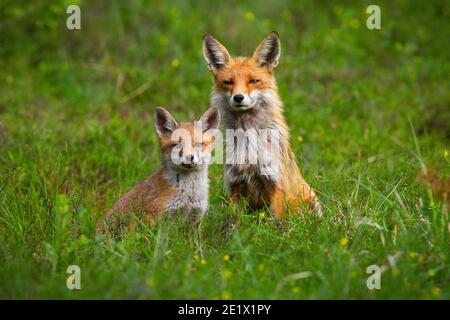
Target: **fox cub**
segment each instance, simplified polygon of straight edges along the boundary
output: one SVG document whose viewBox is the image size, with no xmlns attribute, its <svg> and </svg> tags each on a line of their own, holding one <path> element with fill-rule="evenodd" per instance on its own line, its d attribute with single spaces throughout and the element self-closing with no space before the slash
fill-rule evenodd
<svg viewBox="0 0 450 320">
<path fill-rule="evenodd" d="M 211 96 L 211 105 L 218 107 L 223 117 L 223 127 L 227 130 L 235 130 L 253 131 L 259 133 L 265 130 L 276 130 L 278 137 L 279 151 L 275 152 L 264 150 L 265 156 L 271 160 L 272 174 L 268 175 L 263 173 L 263 169 L 267 171 L 260 163 L 253 164 L 245 163 L 226 163 L 224 177 L 226 186 L 234 200 L 244 197 L 248 200 L 251 207 L 258 209 L 268 205 L 275 217 L 282 217 L 288 204 L 293 209 L 305 204 L 320 212 L 320 206 L 316 194 L 303 178 L 298 167 L 289 143 L 289 131 L 283 113 L 283 108 L 276 84 L 273 72 L 279 61 L 280 53 L 280 42 L 278 33 L 272 32 L 264 39 L 256 49 L 251 58 L 241 57 L 232 57 L 224 46 L 211 35 L 204 35 L 203 40 L 203 54 L 213 76 L 214 84 Z M 255 148 L 247 152 L 261 152 Z M 231 146 L 227 142 L 227 149 Z"/>
<path fill-rule="evenodd" d="M 197 122 L 191 123 L 177 122 L 173 116 L 163 108 L 157 107 L 154 116 L 154 124 L 158 137 L 163 160 L 163 165 L 145 180 L 139 183 L 121 197 L 106 214 L 105 219 L 98 224 L 97 229 L 100 231 L 117 229 L 121 219 L 127 218 L 130 213 L 142 213 L 144 222 L 151 223 L 159 216 L 164 213 L 175 213 L 179 211 L 196 220 L 200 219 L 207 212 L 209 186 L 208 167 L 215 141 L 215 134 L 220 122 L 220 114 L 216 107 L 209 108 Z"/>
</svg>

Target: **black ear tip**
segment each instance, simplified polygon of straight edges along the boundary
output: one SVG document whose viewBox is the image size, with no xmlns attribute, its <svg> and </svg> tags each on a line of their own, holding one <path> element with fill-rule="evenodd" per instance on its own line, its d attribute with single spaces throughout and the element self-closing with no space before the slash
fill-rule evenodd
<svg viewBox="0 0 450 320">
<path fill-rule="evenodd" d="M 161 106 L 157 106 L 155 110 L 155 114 L 162 113 L 166 111 L 165 108 Z"/>
<path fill-rule="evenodd" d="M 202 38 L 204 42 L 205 41 L 208 41 L 215 40 L 213 36 L 211 34 L 207 33 L 205 34 L 204 34 Z"/>
<path fill-rule="evenodd" d="M 271 36 L 275 36 L 273 37 L 279 38 L 280 37 L 278 32 L 277 31 L 273 31 L 268 34 Z"/>
</svg>

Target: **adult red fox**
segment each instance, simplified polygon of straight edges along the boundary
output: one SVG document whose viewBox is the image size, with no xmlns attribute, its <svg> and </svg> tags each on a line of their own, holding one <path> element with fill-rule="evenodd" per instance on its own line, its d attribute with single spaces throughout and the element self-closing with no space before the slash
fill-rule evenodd
<svg viewBox="0 0 450 320">
<path fill-rule="evenodd" d="M 164 213 L 173 213 L 180 211 L 198 220 L 206 213 L 208 205 L 208 195 L 209 187 L 208 168 L 215 139 L 215 133 L 219 126 L 220 120 L 220 114 L 215 107 L 209 108 L 197 123 L 179 123 L 165 108 L 157 107 L 154 116 L 154 123 L 158 138 L 163 160 L 163 166 L 150 175 L 145 181 L 139 183 L 121 197 L 106 214 L 105 220 L 100 222 L 97 227 L 99 231 L 116 228 L 118 223 L 132 213 L 142 213 L 145 222 L 152 223 L 154 219 Z"/>
<path fill-rule="evenodd" d="M 251 58 L 241 57 L 231 57 L 226 48 L 212 36 L 207 34 L 203 38 L 203 51 L 204 57 L 213 76 L 214 84 L 211 96 L 211 105 L 218 107 L 223 118 L 223 129 L 262 131 L 267 128 L 278 132 L 278 152 L 263 151 L 271 161 L 273 174 L 264 174 L 262 164 L 234 163 L 225 164 L 225 170 L 224 174 L 225 184 L 233 200 L 237 200 L 241 197 L 245 197 L 253 209 L 260 209 L 266 205 L 270 206 L 272 214 L 277 218 L 282 217 L 287 206 L 296 209 L 306 203 L 320 213 L 320 205 L 317 196 L 301 175 L 289 143 L 289 131 L 283 115 L 283 107 L 278 92 L 273 72 L 279 61 L 280 53 L 280 42 L 278 33 L 272 31 L 256 49 Z"/>
</svg>

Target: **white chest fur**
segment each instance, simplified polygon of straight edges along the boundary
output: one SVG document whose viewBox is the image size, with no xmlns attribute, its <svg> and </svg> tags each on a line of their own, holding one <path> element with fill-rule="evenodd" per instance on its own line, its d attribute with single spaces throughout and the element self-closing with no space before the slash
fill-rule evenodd
<svg viewBox="0 0 450 320">
<path fill-rule="evenodd" d="M 282 158 L 285 147 L 288 143 L 287 137 L 282 125 L 274 114 L 281 113 L 282 104 L 277 94 L 272 90 L 258 90 L 256 104 L 252 109 L 242 112 L 234 112 L 230 109 L 227 97 L 220 93 L 216 93 L 212 95 L 212 105 L 218 106 L 222 113 L 223 117 L 223 124 L 225 129 L 242 130 L 250 137 L 254 131 L 256 135 L 256 139 L 248 139 L 248 144 L 245 145 L 246 149 L 236 152 L 235 145 L 227 140 L 226 146 L 227 150 L 227 165 L 225 165 L 225 185 L 237 183 L 252 183 L 253 178 L 263 176 L 269 180 L 276 182 L 281 180 L 283 176 L 282 167 Z M 268 137 L 270 137 L 271 144 L 266 143 Z M 246 162 L 241 159 L 247 155 Z M 253 161 L 248 160 L 252 157 Z"/>
<path fill-rule="evenodd" d="M 199 171 L 182 173 L 174 171 L 169 172 L 166 177 L 170 185 L 175 188 L 175 193 L 170 198 L 166 206 L 166 211 L 172 213 L 180 211 L 189 215 L 193 213 L 200 216 L 197 218 L 201 218 L 206 213 L 208 205 L 208 195 L 209 187 L 208 170 L 206 166 Z"/>
</svg>

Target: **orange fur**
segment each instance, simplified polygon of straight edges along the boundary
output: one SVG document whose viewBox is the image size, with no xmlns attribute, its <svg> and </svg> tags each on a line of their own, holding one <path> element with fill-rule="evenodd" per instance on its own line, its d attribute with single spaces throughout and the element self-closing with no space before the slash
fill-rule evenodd
<svg viewBox="0 0 450 320">
<path fill-rule="evenodd" d="M 207 120 L 213 119 L 215 124 L 207 124 L 205 131 L 197 130 L 193 123 L 178 123 L 165 109 L 159 108 L 155 114 L 155 126 L 157 130 L 160 148 L 163 156 L 163 166 L 150 175 L 147 179 L 139 183 L 126 193 L 108 210 L 103 221 L 99 222 L 97 226 L 97 231 L 116 231 L 120 225 L 125 224 L 129 228 L 134 228 L 134 221 L 128 221 L 131 213 L 137 214 L 148 224 L 152 224 L 156 218 L 168 211 L 172 212 L 181 208 L 189 214 L 193 211 L 200 209 L 202 216 L 206 210 L 208 192 L 208 180 L 207 163 L 202 163 L 185 167 L 181 164 L 173 164 L 171 156 L 174 151 L 181 156 L 187 152 L 200 152 L 198 145 L 201 144 L 201 154 L 209 154 L 214 144 L 215 136 L 208 133 L 209 128 L 219 127 L 220 115 L 216 109 L 212 108 L 207 111 L 204 116 L 208 115 Z M 190 134 L 185 139 L 173 134 L 177 130 L 183 130 Z M 158 113 L 163 118 L 158 118 Z"/>
<path fill-rule="evenodd" d="M 214 76 L 214 81 L 216 89 L 232 94 L 241 93 L 245 93 L 250 94 L 253 90 L 260 89 L 268 89 L 266 88 L 276 89 L 273 79 L 272 73 L 267 68 L 259 67 L 253 59 L 238 57 L 233 59 L 226 65 L 217 72 Z M 250 83 L 251 79 L 256 79 L 261 80 L 257 83 Z M 232 81 L 233 85 L 228 85 L 224 84 L 224 81 Z"/>
<path fill-rule="evenodd" d="M 278 96 L 278 91 L 273 74 L 273 70 L 278 63 L 279 51 L 279 43 L 278 34 L 273 32 L 267 36 L 255 51 L 251 58 L 230 56 L 226 48 L 210 35 L 205 35 L 203 47 L 205 57 L 214 79 L 214 86 L 212 94 L 212 102 L 220 100 L 225 129 L 250 128 L 262 129 L 267 128 L 277 128 L 281 134 L 282 153 L 280 158 L 282 177 L 275 181 L 271 181 L 262 176 L 255 176 L 254 171 L 250 165 L 243 168 L 236 164 L 236 176 L 248 174 L 248 178 L 245 183 L 236 178 L 236 182 L 228 185 L 233 200 L 239 199 L 239 195 L 248 199 L 251 206 L 258 209 L 269 203 L 272 212 L 276 218 L 280 218 L 288 206 L 294 209 L 298 209 L 305 203 L 320 212 L 320 205 L 316 194 L 306 182 L 301 174 L 289 143 L 289 130 L 284 117 L 282 103 Z M 251 95 L 254 90 L 261 91 L 270 91 L 272 95 L 270 105 L 261 110 L 257 106 L 251 109 L 243 111 L 231 108 L 217 97 L 232 97 L 237 94 Z M 262 115 L 264 111 L 263 119 L 252 120 Z"/>
<path fill-rule="evenodd" d="M 153 173 L 145 180 L 139 183 L 121 197 L 106 213 L 104 221 L 99 222 L 97 226 L 97 231 L 103 231 L 106 229 L 113 231 L 118 229 L 121 223 L 128 218 L 130 213 L 134 213 L 141 216 L 145 222 L 150 224 L 165 211 L 165 205 L 170 197 L 175 193 L 175 189 L 169 185 L 164 177 L 164 169 L 160 168 Z M 127 221 L 130 226 L 134 226 L 133 222 Z"/>
</svg>

